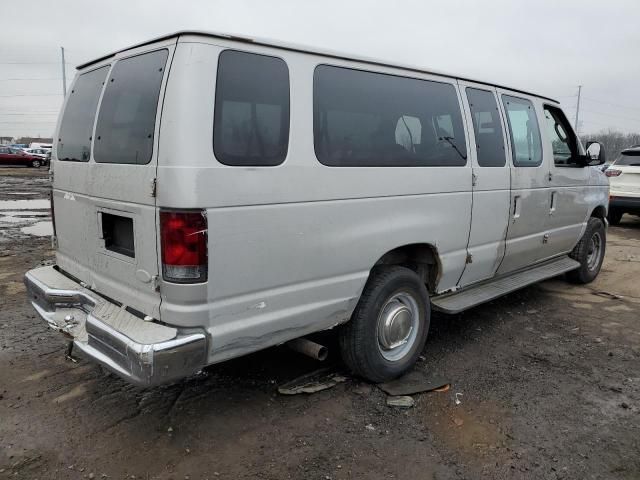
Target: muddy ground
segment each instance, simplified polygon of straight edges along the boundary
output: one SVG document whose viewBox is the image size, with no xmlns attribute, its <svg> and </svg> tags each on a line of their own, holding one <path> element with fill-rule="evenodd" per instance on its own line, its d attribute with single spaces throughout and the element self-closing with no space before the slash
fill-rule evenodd
<svg viewBox="0 0 640 480">
<path fill-rule="evenodd" d="M 542 283 L 457 316 L 435 315 L 419 372 L 446 377 L 451 383 L 450 391 L 415 395 L 416 406 L 406 411 L 385 406 L 385 393 L 353 378 L 329 390 L 311 395 L 280 396 L 276 386 L 318 366 L 312 361 L 281 347 L 212 367 L 203 374 L 173 385 L 147 390 L 131 387 L 85 360 L 73 363 L 64 358 L 65 340 L 45 327 L 26 302 L 21 278 L 27 269 L 53 258 L 48 239 L 23 233 L 14 221 L 0 224 L 0 478 L 89 478 L 190 479 L 209 478 L 316 479 L 381 478 L 414 479 L 510 478 L 525 479 L 640 479 L 640 219 L 626 216 L 620 226 L 610 229 L 607 255 L 601 276 L 590 286 L 572 286 L 559 279 Z M 15 200 L 22 191 L 26 199 L 45 198 L 47 185 L 45 170 L 0 170 L 0 200 Z"/>
</svg>

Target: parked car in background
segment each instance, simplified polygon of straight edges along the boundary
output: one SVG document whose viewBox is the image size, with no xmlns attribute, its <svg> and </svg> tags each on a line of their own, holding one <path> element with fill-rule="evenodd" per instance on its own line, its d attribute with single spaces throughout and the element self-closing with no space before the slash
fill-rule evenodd
<svg viewBox="0 0 640 480">
<path fill-rule="evenodd" d="M 21 165 L 36 168 L 38 168 L 44 165 L 48 164 L 48 158 L 30 154 L 18 148 L 0 146 L 0 165 Z"/>
<path fill-rule="evenodd" d="M 22 150 L 27 154 L 40 157 L 45 159 L 51 155 L 51 149 L 39 148 L 31 148 L 27 149 Z"/>
<path fill-rule="evenodd" d="M 635 146 L 622 151 L 620 156 L 614 161 L 604 173 L 609 177 L 610 185 L 610 203 L 608 217 L 610 225 L 618 225 L 625 213 L 636 215 L 640 215 L 640 146 Z"/>
<path fill-rule="evenodd" d="M 52 149 L 52 144 L 50 143 L 44 143 L 32 142 L 29 146 L 29 148 L 35 149 L 40 148 L 48 149 Z"/>
</svg>

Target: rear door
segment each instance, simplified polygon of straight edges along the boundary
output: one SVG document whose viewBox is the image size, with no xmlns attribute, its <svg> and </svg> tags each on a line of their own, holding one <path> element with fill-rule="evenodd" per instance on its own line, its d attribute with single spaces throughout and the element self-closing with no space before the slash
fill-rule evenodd
<svg viewBox="0 0 640 480">
<path fill-rule="evenodd" d="M 471 229 L 469 238 L 467 264 L 460 282 L 462 287 L 494 276 L 505 252 L 505 241 L 509 218 L 510 192 L 510 170 L 507 160 L 505 137 L 505 128 L 499 108 L 495 89 L 482 85 L 477 85 L 466 82 L 460 82 L 464 106 L 471 121 L 471 147 L 470 151 L 473 169 L 473 195 Z"/>
<path fill-rule="evenodd" d="M 90 68 L 78 76 L 65 104 L 65 109 L 58 131 L 54 167 L 54 202 L 59 266 L 100 292 L 147 315 L 159 318 L 160 297 L 156 287 L 158 268 L 155 185 L 158 151 L 158 135 L 164 89 L 176 39 L 120 53 L 108 61 Z"/>
</svg>

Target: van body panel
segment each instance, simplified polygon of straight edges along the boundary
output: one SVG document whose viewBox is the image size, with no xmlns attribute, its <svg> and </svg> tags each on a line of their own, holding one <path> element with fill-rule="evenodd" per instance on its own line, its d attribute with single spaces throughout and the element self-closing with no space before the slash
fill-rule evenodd
<svg viewBox="0 0 640 480">
<path fill-rule="evenodd" d="M 52 160 L 58 267 L 88 289 L 187 334 L 206 332 L 207 363 L 223 361 L 349 321 L 373 268 L 384 255 L 405 245 L 427 245 L 435 258 L 428 259 L 428 268 L 438 269 L 430 293 L 433 297 L 489 282 L 496 276 L 523 269 L 571 250 L 581 236 L 591 211 L 607 202 L 607 182 L 592 169 L 566 169 L 555 167 L 542 113 L 546 99 L 514 90 L 403 67 L 219 36 L 186 33 L 143 44 L 87 65 L 78 75 L 106 66 L 110 68 L 97 105 L 101 113 L 108 84 L 120 61 L 165 49 L 168 55 L 160 83 L 150 162 L 142 164 L 96 162 L 94 140 L 87 162 L 58 159 L 60 124 Z M 280 113 L 289 109 L 289 135 L 283 162 L 273 166 L 231 166 L 221 163 L 214 153 L 214 116 L 220 54 L 227 50 L 277 58 L 288 69 L 289 104 L 279 103 Z M 315 105 L 325 118 L 335 109 L 357 118 L 355 138 L 375 137 L 361 125 L 372 122 L 367 115 L 379 115 L 381 125 L 392 115 L 391 141 L 415 156 L 431 148 L 455 148 L 456 162 L 391 165 L 383 162 L 404 157 L 388 154 L 378 166 L 329 166 L 318 161 L 314 135 Z M 413 96 L 399 106 L 397 98 L 388 111 L 376 110 L 378 102 L 369 100 L 364 110 L 335 108 L 331 103 L 317 104 L 314 98 L 314 82 L 320 66 L 447 84 L 455 93 L 463 122 L 460 128 L 453 100 L 446 109 L 434 100 L 431 109 L 413 112 Z M 208 268 L 205 282 L 175 284 L 163 279 L 159 210 L 195 210 L 206 215 Z M 542 164 L 534 167 L 517 167 L 513 160 L 511 135 L 502 95 L 528 99 L 533 105 L 541 134 Z M 504 166 L 484 166 L 479 163 L 480 140 L 475 132 L 467 87 L 491 92 L 497 104 L 496 124 L 502 128 L 506 158 Z M 223 96 L 245 125 L 232 123 L 240 138 L 253 128 L 260 138 L 256 110 L 260 100 L 246 100 Z M 333 127 L 348 145 L 349 120 L 344 118 Z M 398 114 L 406 126 L 409 147 L 398 139 Z M 375 84 L 386 94 L 370 98 L 395 99 L 383 85 L 395 84 L 386 80 Z M 440 124 L 443 110 L 449 114 L 450 129 Z M 250 121 L 238 113 L 247 105 L 253 113 Z M 419 134 L 407 125 L 406 119 L 419 122 Z M 378 143 L 370 142 L 368 148 L 380 156 Z M 425 128 L 433 128 L 433 141 L 426 139 Z M 97 136 L 98 112 L 91 132 Z M 467 155 L 456 147 L 462 148 L 461 128 Z M 277 123 L 281 139 L 285 123 Z"/>
<path fill-rule="evenodd" d="M 469 223 L 462 221 L 471 214 L 471 163 L 461 167 L 393 168 L 323 166 L 316 158 L 313 145 L 313 126 L 308 118 L 313 106 L 313 74 L 317 65 L 326 64 L 399 75 L 403 74 L 393 69 L 367 66 L 296 52 L 283 52 L 258 45 L 249 51 L 284 58 L 290 71 L 291 99 L 289 149 L 284 164 L 274 167 L 229 167 L 217 162 L 212 147 L 213 109 L 218 56 L 225 48 L 243 50 L 244 45 L 218 40 L 177 43 L 163 114 L 158 175 L 158 206 L 169 208 L 207 208 L 210 274 L 206 287 L 207 303 L 192 303 L 191 291 L 201 288 L 162 282 L 161 317 L 169 323 L 183 326 L 208 324 L 212 340 L 211 361 L 219 361 L 348 321 L 374 264 L 387 252 L 405 244 L 426 243 L 437 249 L 442 270 L 437 289 L 441 292 L 455 287 L 464 269 Z M 434 79 L 433 75 L 415 75 L 416 78 Z M 444 81 L 456 86 L 456 81 L 439 78 Z"/>
<path fill-rule="evenodd" d="M 58 141 L 54 150 L 54 178 L 53 191 L 58 249 L 56 253 L 58 264 L 67 272 L 101 293 L 154 318 L 158 318 L 160 313 L 160 294 L 155 290 L 158 273 L 157 226 L 156 201 L 152 189 L 156 174 L 159 132 L 164 90 L 175 45 L 175 39 L 158 44 L 122 52 L 109 61 L 111 68 L 106 78 L 107 85 L 118 61 L 160 50 L 167 50 L 167 59 L 162 73 L 154 72 L 149 74 L 162 75 L 153 135 L 153 151 L 147 164 L 97 163 L 93 154 L 95 140 L 91 142 L 91 155 L 88 161 L 65 161 L 58 158 Z M 106 232 L 103 219 L 107 214 L 128 224 L 131 232 Z M 127 255 L 110 246 L 111 236 L 130 237 L 134 249 Z M 98 104 L 98 113 L 102 105 L 105 88 L 103 87 Z M 94 119 L 94 132 L 98 122 L 99 112 Z M 79 70 L 74 83 L 84 72 Z"/>
<path fill-rule="evenodd" d="M 162 290 L 164 295 L 161 316 L 170 323 L 182 326 L 208 324 L 213 344 L 212 359 L 221 360 L 236 352 L 266 347 L 310 332 L 333 327 L 348 320 L 366 283 L 371 267 L 387 252 L 403 244 L 425 243 L 451 246 L 439 253 L 443 274 L 442 282 L 455 283 L 462 271 L 466 254 L 466 231 L 455 238 L 446 233 L 460 228 L 458 220 L 448 213 L 453 209 L 470 214 L 468 199 L 459 194 L 328 201 L 208 209 L 210 265 L 206 304 L 184 306 L 180 296 L 180 286 L 163 283 Z"/>
</svg>

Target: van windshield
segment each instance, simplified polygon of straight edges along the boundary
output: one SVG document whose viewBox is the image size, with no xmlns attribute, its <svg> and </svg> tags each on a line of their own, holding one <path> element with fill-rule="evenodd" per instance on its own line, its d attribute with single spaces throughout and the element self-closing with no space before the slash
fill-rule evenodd
<svg viewBox="0 0 640 480">
<path fill-rule="evenodd" d="M 95 161 L 101 163 L 136 164 L 140 165 L 149 163 L 152 155 L 157 111 L 160 90 L 168 54 L 168 50 L 164 49 L 120 60 L 115 64 L 106 85 L 96 125 L 94 155 Z"/>
<path fill-rule="evenodd" d="M 109 67 L 105 66 L 79 76 L 69 96 L 62 120 L 58 139 L 57 156 L 59 160 L 70 161 L 88 161 L 90 157 L 91 145 L 91 137 L 98 101 Z"/>
</svg>

